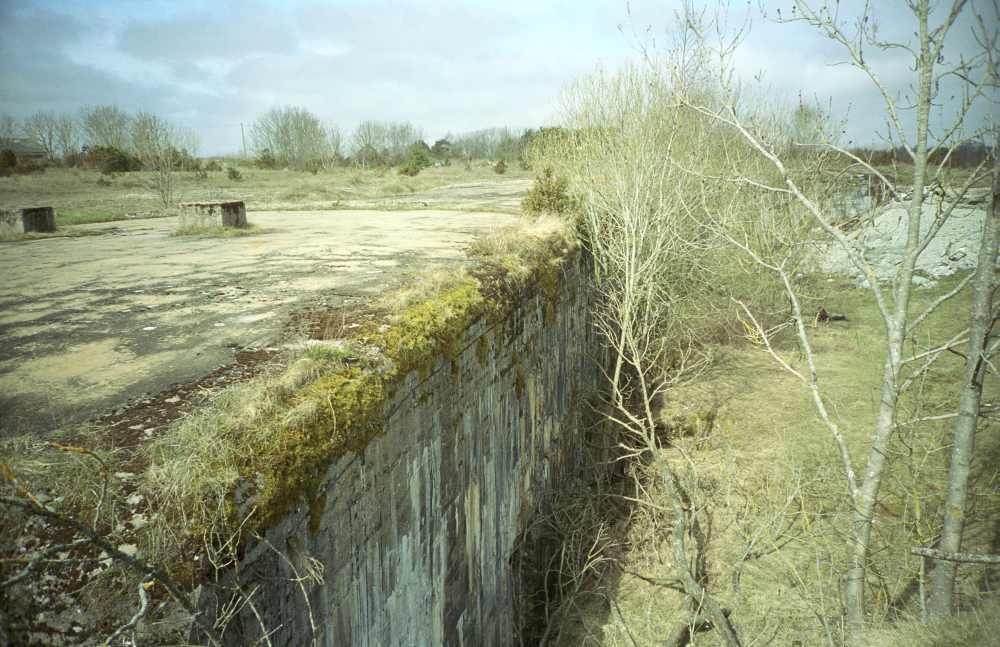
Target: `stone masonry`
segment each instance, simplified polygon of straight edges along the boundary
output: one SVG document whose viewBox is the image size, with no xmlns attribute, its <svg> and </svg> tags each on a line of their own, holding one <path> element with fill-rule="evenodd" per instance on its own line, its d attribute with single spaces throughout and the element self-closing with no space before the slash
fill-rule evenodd
<svg viewBox="0 0 1000 647">
<path fill-rule="evenodd" d="M 515 642 L 514 582 L 509 564 L 516 537 L 526 524 L 537 495 L 546 491 L 563 468 L 580 458 L 579 418 L 583 401 L 597 385 L 596 340 L 590 320 L 591 291 L 587 266 L 579 257 L 568 262 L 557 300 L 538 293 L 525 297 L 504 321 L 494 324 L 476 323 L 465 333 L 462 349 L 453 362 L 441 357 L 430 375 L 410 374 L 385 405 L 384 432 L 359 453 L 347 455 L 329 466 L 320 507 L 311 512 L 305 503 L 266 533 L 267 541 L 250 544 L 239 566 L 239 582 L 245 591 L 261 586 L 253 602 L 271 633 L 269 641 L 275 647 L 309 644 L 362 647 L 427 646 L 507 647 Z M 260 623 L 246 607 L 223 634 L 227 645 L 254 644 L 261 634 Z M 220 589 L 205 588 L 200 601 L 208 619 L 227 598 Z M 317 570 L 316 564 L 323 564 L 318 580 L 296 583 L 291 580 Z M 221 580 L 230 586 L 236 575 L 231 572 Z"/>
</svg>

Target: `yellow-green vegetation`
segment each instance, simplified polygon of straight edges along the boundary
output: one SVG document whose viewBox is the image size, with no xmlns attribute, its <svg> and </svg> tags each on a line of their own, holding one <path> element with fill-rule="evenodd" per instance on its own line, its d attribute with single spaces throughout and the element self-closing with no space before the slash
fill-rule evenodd
<svg viewBox="0 0 1000 647">
<path fill-rule="evenodd" d="M 232 227 L 226 227 L 218 224 L 214 225 L 191 223 L 186 224 L 182 223 L 170 233 L 171 235 L 178 236 L 216 237 L 220 238 L 239 237 L 263 234 L 271 231 L 254 224 L 250 223 L 245 227 L 240 228 Z"/>
<path fill-rule="evenodd" d="M 194 172 L 176 172 L 174 195 L 178 201 L 244 200 L 249 210 L 282 209 L 329 209 L 350 207 L 384 199 L 400 199 L 414 194 L 454 184 L 499 180 L 489 165 L 453 166 L 428 168 L 415 177 L 402 177 L 390 169 L 330 168 L 316 172 L 285 170 L 264 170 L 247 167 L 240 167 L 241 180 L 234 180 L 222 171 L 201 174 Z M 160 215 L 163 211 L 153 173 L 142 171 L 103 175 L 96 171 L 82 169 L 50 168 L 41 174 L 0 177 L 0 209 L 42 205 L 56 207 L 57 226 L 63 226 L 126 219 L 129 214 Z M 503 180 L 531 178 L 531 172 L 512 169 Z"/>
<path fill-rule="evenodd" d="M 846 549 L 851 510 L 844 491 L 844 478 L 837 450 L 800 382 L 780 367 L 761 347 L 747 342 L 719 347 L 713 368 L 668 392 L 661 417 L 671 437 L 670 455 L 693 499 L 706 503 L 705 518 L 712 521 L 707 535 L 708 585 L 728 609 L 744 637 L 766 636 L 772 645 L 819 645 L 841 636 L 839 575 L 846 571 Z M 913 421 L 952 413 L 964 359 L 952 355 L 941 360 L 902 397 L 897 435 L 879 506 L 869 586 L 876 635 L 871 645 L 987 645 L 998 629 L 995 602 L 963 618 L 925 626 L 905 620 L 919 618 L 921 559 L 910 554 L 911 546 L 932 545 L 939 529 L 952 419 Z M 847 314 L 848 321 L 812 324 L 820 384 L 858 462 L 864 457 L 877 403 L 883 356 L 884 326 L 868 292 L 851 287 L 847 281 L 815 279 L 808 291 L 831 312 Z M 631 645 L 628 630 L 639 644 L 655 644 L 687 613 L 683 595 L 625 573 L 612 593 L 626 625 L 602 615 L 604 645 Z M 996 420 L 983 419 L 978 436 L 965 549 L 971 552 L 995 552 L 995 521 L 1000 515 L 996 468 L 1000 454 Z M 660 491 L 649 506 L 641 506 L 629 531 L 626 570 L 655 580 L 673 577 L 670 547 L 663 529 L 669 525 L 668 500 Z M 933 339 L 947 339 L 968 320 L 968 295 L 949 302 L 923 325 L 912 349 L 917 352 Z M 995 594 L 995 579 L 983 565 L 964 565 L 960 571 L 959 598 L 963 606 L 972 606 Z M 800 371 L 805 363 L 790 329 L 780 335 L 779 353 Z M 956 284 L 956 276 L 932 290 L 917 290 L 913 309 L 918 311 Z M 997 375 L 991 375 L 984 386 L 984 400 L 993 401 L 1000 393 Z M 596 622 L 587 630 L 600 636 Z"/>
<path fill-rule="evenodd" d="M 414 371 L 426 376 L 438 362 L 455 359 L 465 332 L 477 318 L 503 317 L 515 303 L 504 296 L 534 287 L 554 296 L 556 274 L 576 249 L 576 240 L 565 225 L 555 221 L 529 223 L 519 232 L 509 228 L 474 246 L 476 265 L 470 273 L 452 271 L 453 277 L 445 279 L 440 269 L 432 274 L 437 291 L 412 287 L 374 301 L 364 324 L 350 330 L 350 340 L 315 343 L 299 353 L 285 369 L 226 390 L 202 411 L 179 422 L 148 450 L 149 466 L 142 478 L 144 492 L 160 513 L 147 541 L 157 554 L 174 558 L 186 545 L 205 536 L 226 538 L 252 510 L 250 527 L 265 527 L 302 502 L 317 510 L 319 488 L 328 465 L 342 455 L 362 449 L 382 428 L 384 407 L 403 377 Z M 500 294 L 487 292 L 483 284 L 489 276 L 498 277 L 488 285 L 504 287 Z M 234 506 L 234 492 L 240 490 L 239 500 Z"/>
</svg>

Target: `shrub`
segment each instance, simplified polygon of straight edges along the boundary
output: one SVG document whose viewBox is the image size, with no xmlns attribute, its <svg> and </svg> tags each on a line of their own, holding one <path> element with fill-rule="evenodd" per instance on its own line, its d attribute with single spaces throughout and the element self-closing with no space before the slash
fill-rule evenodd
<svg viewBox="0 0 1000 647">
<path fill-rule="evenodd" d="M 399 173 L 403 175 L 412 176 L 416 175 L 425 168 L 431 166 L 433 162 L 431 150 L 424 141 L 417 141 L 409 147 L 407 159 L 404 165 L 399 168 Z"/>
<path fill-rule="evenodd" d="M 96 146 L 86 150 L 84 161 L 86 166 L 96 169 L 105 174 L 134 171 L 140 170 L 142 165 L 139 159 L 132 155 L 115 147 L 107 146 Z"/>
<path fill-rule="evenodd" d="M 263 169 L 273 169 L 277 167 L 277 160 L 274 155 L 270 150 L 271 149 L 263 148 L 257 155 L 254 162 L 257 167 Z"/>
<path fill-rule="evenodd" d="M 496 174 L 501 175 L 506 172 L 506 164 L 504 160 L 500 159 L 495 165 L 493 170 Z"/>
<path fill-rule="evenodd" d="M 568 192 L 568 179 L 561 177 L 556 177 L 551 168 L 546 167 L 542 175 L 535 178 L 534 184 L 522 203 L 522 208 L 525 213 L 532 216 L 536 216 L 544 214 L 565 215 L 571 212 L 576 206 L 575 200 Z"/>
<path fill-rule="evenodd" d="M 216 160 L 211 160 L 205 164 L 204 169 L 207 172 L 218 172 L 223 170 L 222 165 Z"/>
<path fill-rule="evenodd" d="M 37 173 L 45 172 L 46 166 L 44 162 L 38 162 L 31 160 L 20 160 L 12 171 L 16 174 L 27 175 Z"/>
<path fill-rule="evenodd" d="M 16 167 L 18 162 L 16 154 L 11 149 L 6 149 L 0 152 L 0 169 L 12 170 Z"/>
<path fill-rule="evenodd" d="M 411 160 L 406 163 L 398 169 L 399 174 L 411 177 L 418 175 L 422 169 L 419 165 L 415 165 Z"/>
<path fill-rule="evenodd" d="M 104 176 L 102 176 L 97 179 L 96 185 L 103 187 L 108 187 L 112 186 L 112 182 Z"/>
<path fill-rule="evenodd" d="M 231 166 L 227 168 L 227 176 L 229 180 L 236 181 L 242 181 L 242 175 L 239 170 Z"/>
</svg>

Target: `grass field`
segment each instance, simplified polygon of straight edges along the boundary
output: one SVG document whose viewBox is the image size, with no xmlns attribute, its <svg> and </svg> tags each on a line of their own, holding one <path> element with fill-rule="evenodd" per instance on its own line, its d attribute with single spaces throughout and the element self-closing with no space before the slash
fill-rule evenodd
<svg viewBox="0 0 1000 647">
<path fill-rule="evenodd" d="M 211 172 L 204 178 L 193 172 L 176 172 L 176 202 L 204 200 L 244 200 L 249 210 L 280 209 L 330 209 L 363 206 L 368 203 L 385 206 L 377 203 L 457 184 L 480 182 L 498 182 L 531 178 L 534 174 L 511 164 L 504 175 L 497 175 L 486 162 L 475 162 L 469 169 L 458 162 L 447 167 L 427 168 L 415 177 L 401 176 L 393 169 L 336 168 L 317 172 L 239 168 L 240 180 L 231 180 L 225 171 Z M 53 167 L 41 173 L 0 178 L 0 209 L 33 206 L 54 206 L 57 211 L 57 227 L 125 219 L 131 214 L 147 216 L 163 215 L 164 209 L 155 190 L 151 172 L 133 172 L 104 176 L 96 171 Z"/>
<path fill-rule="evenodd" d="M 718 360 L 710 371 L 671 391 L 662 414 L 665 425 L 676 437 L 673 448 L 664 452 L 704 510 L 710 588 L 728 609 L 747 642 L 755 638 L 771 645 L 824 645 L 841 639 L 841 575 L 844 571 L 849 511 L 842 472 L 834 444 L 817 417 L 803 387 L 759 347 L 746 343 L 718 348 Z M 925 380 L 919 381 L 902 399 L 891 470 L 883 484 L 868 593 L 876 631 L 872 645 L 981 645 L 1000 630 L 1000 617 L 975 612 L 937 626 L 918 623 L 920 559 L 909 554 L 910 547 L 932 544 L 939 527 L 941 490 L 946 478 L 950 420 L 907 425 L 906 420 L 949 413 L 954 406 L 963 359 L 954 355 L 942 358 Z M 838 281 L 817 280 L 809 291 L 830 311 L 847 314 L 848 321 L 817 325 L 813 330 L 820 381 L 861 468 L 873 422 L 882 361 L 883 325 L 868 293 Z M 614 597 L 620 613 L 598 612 L 597 619 L 581 613 L 581 631 L 563 644 L 615 646 L 657 644 L 685 614 L 682 595 L 626 573 L 607 594 Z M 983 422 L 979 433 L 978 454 L 965 549 L 974 552 L 995 552 L 1000 539 L 995 524 L 1000 508 L 996 477 L 1000 454 L 996 422 Z M 641 509 L 629 528 L 627 569 L 651 579 L 669 580 L 673 575 L 670 550 L 663 528 L 670 520 L 654 510 Z M 960 569 L 960 597 L 963 609 L 988 600 L 997 580 L 987 567 L 972 565 Z M 918 343 L 953 333 L 968 316 L 968 297 L 950 302 L 922 327 Z M 782 355 L 797 368 L 805 363 L 789 331 L 784 333 Z M 914 312 L 953 285 L 954 278 L 932 291 L 917 290 Z M 1000 392 L 995 374 L 985 383 L 984 400 L 993 402 Z M 709 631 L 692 644 L 716 645 L 717 635 Z M 653 504 L 669 505 L 663 494 L 654 492 Z"/>
</svg>

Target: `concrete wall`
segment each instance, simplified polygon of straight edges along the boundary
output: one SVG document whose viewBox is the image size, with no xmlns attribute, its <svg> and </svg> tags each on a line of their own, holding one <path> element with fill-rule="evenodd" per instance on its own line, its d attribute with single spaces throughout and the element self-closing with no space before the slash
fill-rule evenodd
<svg viewBox="0 0 1000 647">
<path fill-rule="evenodd" d="M 480 320 L 465 333 L 462 351 L 455 361 L 439 360 L 430 375 L 410 374 L 385 407 L 385 433 L 375 438 L 363 452 L 345 456 L 328 468 L 322 502 L 311 511 L 304 505 L 266 533 L 267 541 L 250 546 L 238 569 L 244 591 L 261 586 L 253 602 L 269 628 L 279 628 L 270 638 L 273 647 L 310 644 L 315 632 L 318 645 L 376 647 L 425 645 L 508 646 L 514 643 L 513 582 L 509 561 L 516 538 L 528 519 L 536 495 L 545 492 L 556 475 L 579 457 L 580 437 L 577 421 L 585 398 L 597 384 L 596 345 L 589 316 L 591 293 L 588 271 L 580 257 L 568 262 L 557 300 L 540 293 L 527 295 L 504 321 L 490 325 Z M 224 634 L 228 644 L 253 644 L 260 626 L 248 608 Z M 322 564 L 322 576 L 300 585 L 289 580 L 308 571 L 312 559 Z M 205 595 L 202 602 L 210 607 L 212 595 Z"/>
</svg>

